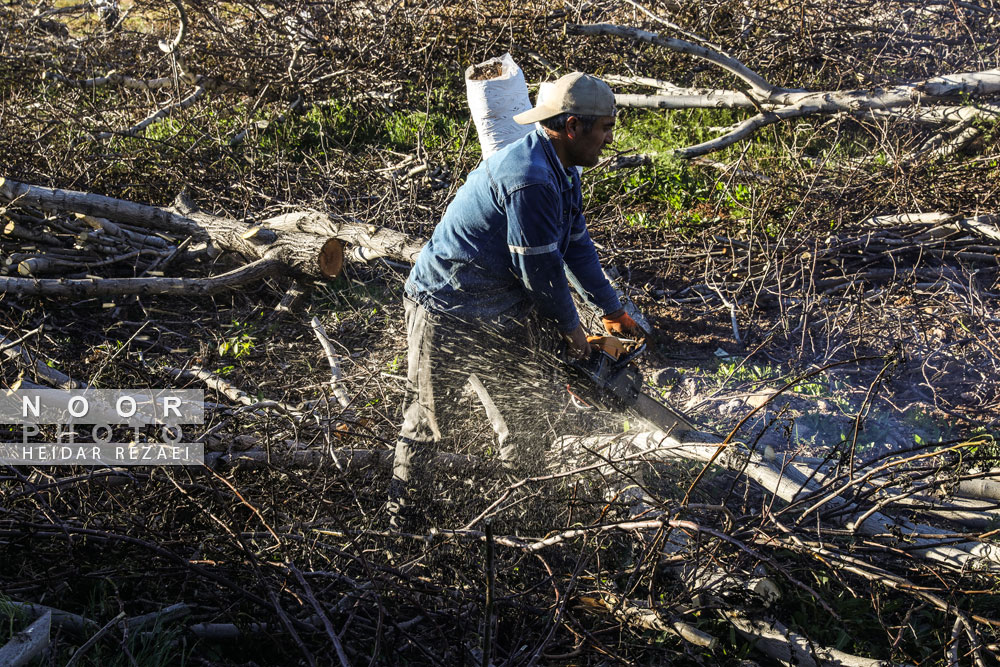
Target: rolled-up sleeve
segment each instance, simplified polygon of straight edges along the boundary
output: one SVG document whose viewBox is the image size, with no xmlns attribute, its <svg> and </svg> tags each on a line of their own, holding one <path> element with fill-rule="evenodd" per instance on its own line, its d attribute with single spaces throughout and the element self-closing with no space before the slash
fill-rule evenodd
<svg viewBox="0 0 1000 667">
<path fill-rule="evenodd" d="M 560 229 L 559 216 L 555 214 L 560 208 L 557 194 L 551 186 L 539 184 L 522 187 L 509 194 L 506 202 L 507 224 L 507 242 L 515 273 L 522 282 L 540 314 L 555 322 L 560 331 L 566 332 L 574 330 L 579 324 L 579 318 L 571 296 L 563 267 L 564 259 L 560 246 L 564 236 L 564 230 Z"/>
</svg>

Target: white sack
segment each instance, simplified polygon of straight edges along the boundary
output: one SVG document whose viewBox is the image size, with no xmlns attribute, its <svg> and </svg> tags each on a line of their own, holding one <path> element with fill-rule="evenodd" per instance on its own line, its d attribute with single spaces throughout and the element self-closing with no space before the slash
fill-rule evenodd
<svg viewBox="0 0 1000 667">
<path fill-rule="evenodd" d="M 468 102 L 482 148 L 483 160 L 505 146 L 523 137 L 531 131 L 531 125 L 520 125 L 513 120 L 513 116 L 531 108 L 528 91 L 522 71 L 508 52 L 500 58 L 495 58 L 485 62 L 477 67 L 497 62 L 502 68 L 501 75 L 497 78 L 486 80 L 473 80 L 469 78 L 476 66 L 469 67 L 465 72 Z"/>
</svg>

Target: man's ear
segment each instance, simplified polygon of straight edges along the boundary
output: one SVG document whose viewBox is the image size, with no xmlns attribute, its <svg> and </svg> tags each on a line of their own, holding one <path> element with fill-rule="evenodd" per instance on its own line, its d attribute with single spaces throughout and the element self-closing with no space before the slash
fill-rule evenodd
<svg viewBox="0 0 1000 667">
<path fill-rule="evenodd" d="M 569 116 L 566 121 L 565 126 L 566 135 L 571 139 L 576 138 L 581 132 L 581 124 L 579 118 L 575 116 Z"/>
</svg>

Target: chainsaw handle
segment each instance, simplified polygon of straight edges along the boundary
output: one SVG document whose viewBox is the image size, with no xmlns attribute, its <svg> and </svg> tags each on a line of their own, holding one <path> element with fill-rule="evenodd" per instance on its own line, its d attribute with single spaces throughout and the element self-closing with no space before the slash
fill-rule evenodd
<svg viewBox="0 0 1000 667">
<path fill-rule="evenodd" d="M 622 368 L 626 366 L 634 361 L 644 354 L 647 348 L 645 340 L 643 340 L 639 345 L 630 352 L 618 358 L 612 367 L 615 370 Z"/>
</svg>

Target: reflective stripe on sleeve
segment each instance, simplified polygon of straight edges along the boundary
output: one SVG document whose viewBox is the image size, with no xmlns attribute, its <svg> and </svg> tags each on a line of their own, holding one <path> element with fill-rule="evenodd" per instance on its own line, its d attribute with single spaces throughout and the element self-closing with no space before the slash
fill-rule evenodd
<svg viewBox="0 0 1000 667">
<path fill-rule="evenodd" d="M 513 253 L 524 255 L 536 255 L 554 252 L 558 250 L 558 243 L 552 243 L 544 246 L 538 246 L 526 247 L 522 246 L 508 245 L 509 250 Z"/>
<path fill-rule="evenodd" d="M 572 234 L 570 237 L 570 241 L 577 241 L 584 237 L 587 233 L 586 231 L 582 231 L 582 232 L 576 234 Z"/>
</svg>

